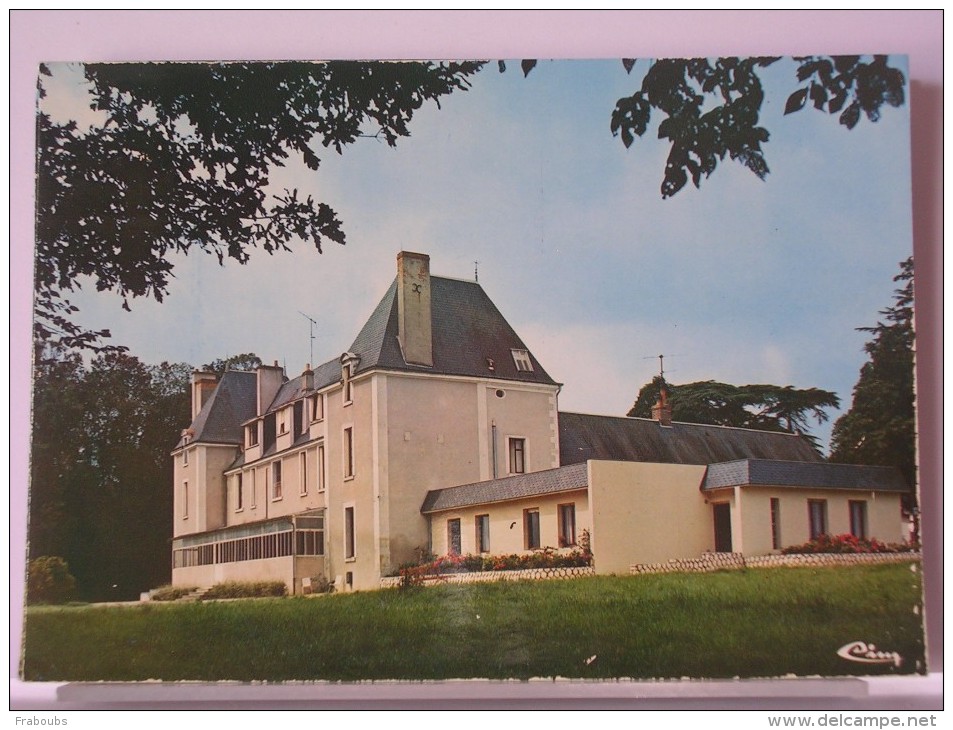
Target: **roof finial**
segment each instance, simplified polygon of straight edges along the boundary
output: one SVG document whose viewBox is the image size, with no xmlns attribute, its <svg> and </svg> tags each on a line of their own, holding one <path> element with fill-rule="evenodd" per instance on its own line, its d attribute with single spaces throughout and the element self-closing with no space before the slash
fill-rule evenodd
<svg viewBox="0 0 953 730">
<path fill-rule="evenodd" d="M 474 276 L 475 282 L 479 282 L 478 273 L 478 269 L 479 261 L 474 261 Z"/>
</svg>

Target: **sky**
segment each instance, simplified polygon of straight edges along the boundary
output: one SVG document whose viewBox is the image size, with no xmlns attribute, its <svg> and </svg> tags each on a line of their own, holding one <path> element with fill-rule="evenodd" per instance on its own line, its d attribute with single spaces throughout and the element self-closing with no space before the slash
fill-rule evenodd
<svg viewBox="0 0 953 730">
<path fill-rule="evenodd" d="M 609 132 L 609 119 L 616 100 L 637 91 L 650 61 L 640 60 L 630 74 L 616 61 L 542 61 L 525 79 L 516 60 L 501 74 L 493 62 L 472 79 L 472 87 L 421 109 L 396 148 L 365 138 L 338 154 L 324 149 L 319 172 L 294 163 L 272 176 L 272 186 L 294 188 L 334 207 L 342 221 L 348 244 L 325 243 L 323 255 L 307 242 L 273 256 L 257 249 L 246 266 L 195 252 L 175 260 L 175 277 L 163 303 L 138 298 L 125 313 L 118 297 L 87 285 L 73 299 L 83 326 L 111 329 L 114 339 L 146 362 L 179 361 L 197 365 L 247 351 L 284 365 L 292 378 L 312 359 L 309 317 L 315 320 L 314 365 L 344 353 L 394 277 L 398 250 L 429 253 L 432 274 L 471 279 L 477 266 L 480 283 L 551 376 L 563 385 L 558 404 L 565 410 L 624 416 L 665 355 L 666 377 L 675 384 L 711 379 L 735 384 L 770 383 L 835 391 L 847 409 L 869 337 L 855 328 L 876 324 L 878 311 L 891 304 L 899 262 L 912 253 L 909 127 L 909 105 L 886 109 L 877 124 L 864 120 L 850 132 L 833 117 L 809 108 L 785 117 L 784 104 L 794 87 L 794 63 L 786 59 L 762 73 L 766 91 L 760 122 L 772 135 L 764 150 L 770 172 L 764 182 L 732 160 L 722 161 L 712 176 L 664 201 L 659 190 L 668 148 L 657 136 L 658 117 L 629 150 Z M 48 99 L 50 112 L 88 120 L 82 78 L 75 67 L 59 66 Z M 826 444 L 836 411 L 828 423 L 813 430 Z M 906 58 L 894 56 L 890 64 L 905 68 Z"/>
</svg>

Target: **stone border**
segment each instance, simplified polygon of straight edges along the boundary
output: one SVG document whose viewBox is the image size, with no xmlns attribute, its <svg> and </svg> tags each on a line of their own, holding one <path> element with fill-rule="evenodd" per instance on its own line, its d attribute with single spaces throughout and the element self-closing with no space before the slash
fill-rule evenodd
<svg viewBox="0 0 953 730">
<path fill-rule="evenodd" d="M 522 580 L 544 580 L 567 579 L 594 575 L 594 567 L 581 567 L 543 568 L 519 570 L 510 570 L 452 573 L 423 577 L 423 585 L 452 584 L 468 584 L 486 582 L 513 581 Z M 381 578 L 380 588 L 390 588 L 399 587 L 402 578 L 398 576 Z"/>
<path fill-rule="evenodd" d="M 757 556 L 745 556 L 739 553 L 707 553 L 696 559 L 674 559 L 665 563 L 643 564 L 632 564 L 629 572 L 633 575 L 681 572 L 710 572 L 721 570 L 756 568 L 880 564 L 916 561 L 921 560 L 921 552 L 902 552 L 900 553 L 842 553 L 776 554 Z"/>
</svg>

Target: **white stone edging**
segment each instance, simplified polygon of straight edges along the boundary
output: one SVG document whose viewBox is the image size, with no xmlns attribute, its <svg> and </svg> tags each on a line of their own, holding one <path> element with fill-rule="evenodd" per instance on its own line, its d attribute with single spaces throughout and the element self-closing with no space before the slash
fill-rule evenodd
<svg viewBox="0 0 953 730">
<path fill-rule="evenodd" d="M 633 575 L 681 572 L 711 572 L 720 570 L 755 568 L 881 564 L 921 560 L 920 552 L 901 552 L 899 553 L 821 553 L 799 554 L 776 554 L 756 556 L 745 556 L 739 553 L 707 553 L 696 559 L 674 559 L 664 563 L 642 564 L 631 565 L 629 573 Z"/>
</svg>

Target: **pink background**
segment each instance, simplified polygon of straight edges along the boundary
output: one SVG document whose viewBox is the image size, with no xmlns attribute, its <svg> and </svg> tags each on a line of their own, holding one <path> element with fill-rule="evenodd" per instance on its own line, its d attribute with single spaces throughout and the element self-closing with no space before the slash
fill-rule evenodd
<svg viewBox="0 0 953 730">
<path fill-rule="evenodd" d="M 11 678 L 17 675 L 25 555 L 29 441 L 35 83 L 40 61 L 101 61 L 379 58 L 595 58 L 742 55 L 801 55 L 819 53 L 906 53 L 910 58 L 916 305 L 920 470 L 927 593 L 928 645 L 931 671 L 942 671 L 942 219 L 942 11 L 199 11 L 10 11 L 11 224 L 10 278 L 11 370 L 10 502 Z M 11 681 L 11 706 L 26 709 L 55 708 L 52 685 L 24 685 Z M 940 691 L 938 683 L 922 680 L 924 706 L 936 706 Z M 770 708 L 769 701 L 748 706 Z"/>
</svg>

